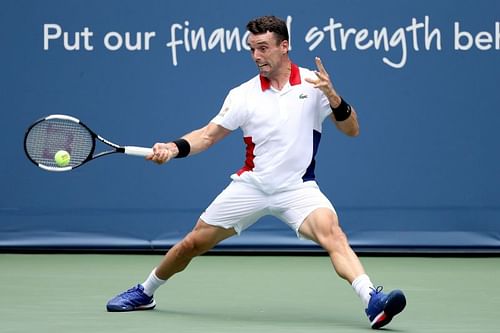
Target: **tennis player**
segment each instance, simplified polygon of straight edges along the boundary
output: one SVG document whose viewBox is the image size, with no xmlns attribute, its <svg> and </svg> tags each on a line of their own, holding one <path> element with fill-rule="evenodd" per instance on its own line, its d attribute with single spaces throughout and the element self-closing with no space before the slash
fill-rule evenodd
<svg viewBox="0 0 500 333">
<path fill-rule="evenodd" d="M 317 70 L 313 71 L 299 67 L 291 61 L 288 54 L 289 38 L 286 23 L 275 16 L 264 16 L 251 21 L 246 25 L 249 32 L 248 43 L 253 61 L 257 64 L 259 74 L 229 92 L 219 113 L 204 127 L 187 134 L 178 140 L 166 143 L 156 143 L 153 147 L 153 154 L 146 158 L 161 165 L 175 158 L 181 158 L 204 151 L 238 128 L 242 129 L 246 148 L 246 159 L 243 166 L 231 176 L 232 181 L 215 199 L 201 215 L 193 230 L 171 249 L 144 282 L 120 294 L 108 302 L 106 310 L 116 312 L 153 309 L 156 304 L 153 297 L 154 292 L 176 273 L 183 271 L 194 257 L 204 253 L 226 238 L 239 234 L 263 216 L 270 215 L 276 216 L 294 230 L 299 238 L 313 240 L 328 252 L 335 270 L 339 276 L 349 282 L 363 303 L 372 328 L 379 328 L 389 323 L 393 317 L 404 309 L 406 301 L 403 291 L 397 290 L 384 294 L 381 287 L 374 287 L 340 227 L 334 207 L 320 190 L 315 180 L 315 157 L 320 141 L 323 121 L 328 117 L 342 133 L 354 137 L 360 133 L 355 110 L 336 91 L 320 59 L 315 58 Z"/>
</svg>

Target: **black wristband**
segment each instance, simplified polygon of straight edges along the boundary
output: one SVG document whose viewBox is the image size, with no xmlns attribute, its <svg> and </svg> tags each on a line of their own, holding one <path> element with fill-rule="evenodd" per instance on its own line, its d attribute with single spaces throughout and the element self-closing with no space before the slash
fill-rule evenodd
<svg viewBox="0 0 500 333">
<path fill-rule="evenodd" d="M 178 149 L 178 153 L 176 157 L 174 158 L 182 158 L 188 156 L 190 152 L 190 148 L 191 148 L 189 143 L 187 140 L 181 138 L 172 142 L 177 146 Z"/>
<path fill-rule="evenodd" d="M 335 120 L 338 121 L 343 121 L 349 118 L 351 114 L 351 106 L 340 97 L 341 98 L 341 102 L 337 108 L 333 108 L 330 104 Z"/>
</svg>

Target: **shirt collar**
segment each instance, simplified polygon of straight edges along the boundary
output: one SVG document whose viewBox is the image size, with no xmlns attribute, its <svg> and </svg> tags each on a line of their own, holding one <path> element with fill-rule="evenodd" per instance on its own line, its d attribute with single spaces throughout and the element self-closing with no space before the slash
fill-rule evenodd
<svg viewBox="0 0 500 333">
<path fill-rule="evenodd" d="M 289 82 L 291 86 L 300 84 L 301 82 L 300 71 L 298 66 L 292 63 L 291 66 L 291 70 L 289 80 Z M 261 87 L 262 91 L 265 91 L 271 87 L 271 83 L 270 80 L 261 75 L 260 74 L 260 79 Z"/>
</svg>

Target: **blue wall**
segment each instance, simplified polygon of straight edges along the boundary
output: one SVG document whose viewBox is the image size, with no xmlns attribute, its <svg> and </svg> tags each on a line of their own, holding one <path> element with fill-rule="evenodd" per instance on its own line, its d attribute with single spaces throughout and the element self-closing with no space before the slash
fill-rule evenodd
<svg viewBox="0 0 500 333">
<path fill-rule="evenodd" d="M 208 43 L 222 29 L 244 35 L 247 20 L 271 13 L 288 19 L 291 29 L 292 61 L 313 69 L 315 56 L 320 55 L 339 92 L 357 108 L 362 131 L 358 139 L 344 137 L 326 122 L 316 172 L 321 187 L 335 205 L 353 246 L 359 250 L 464 250 L 500 250 L 500 134 L 500 2 L 494 0 L 462 1 L 361 1 L 357 0 L 327 1 L 208 1 L 112 0 L 62 1 L 6 0 L 0 12 L 1 63 L 0 88 L 0 117 L 3 151 L 0 167 L 0 248 L 44 247 L 49 248 L 166 249 L 192 227 L 202 210 L 229 181 L 229 175 L 244 163 L 244 145 L 239 130 L 204 154 L 158 166 L 136 158 L 121 156 L 107 157 L 69 173 L 55 174 L 39 170 L 25 158 L 22 147 L 25 128 L 33 121 L 48 114 L 61 113 L 77 116 L 106 138 L 123 144 L 151 146 L 154 142 L 171 140 L 205 124 L 217 113 L 228 90 L 257 73 L 247 51 L 242 47 Z M 221 249 L 315 249 L 312 243 L 296 240 L 294 233 L 273 218 L 266 218 L 241 236 L 222 243 Z M 111 51 L 104 43 L 110 32 L 154 33 L 148 49 Z M 207 51 L 173 43 L 173 39 L 182 41 L 186 32 L 206 32 Z M 375 34 L 386 31 L 389 43 L 387 49 L 370 42 Z M 54 35 L 56 25 L 69 34 L 66 47 L 63 38 L 49 39 L 43 33 Z M 87 26 L 88 40 L 80 33 L 80 50 L 68 50 L 75 42 L 75 32 L 83 32 Z M 339 25 L 353 33 L 342 48 Z"/>
</svg>

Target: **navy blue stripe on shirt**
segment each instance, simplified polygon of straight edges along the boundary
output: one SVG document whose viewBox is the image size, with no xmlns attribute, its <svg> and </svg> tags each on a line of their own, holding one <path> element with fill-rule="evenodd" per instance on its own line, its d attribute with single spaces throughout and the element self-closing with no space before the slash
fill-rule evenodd
<svg viewBox="0 0 500 333">
<path fill-rule="evenodd" d="M 319 131 L 313 130 L 313 153 L 311 161 L 305 173 L 302 178 L 304 182 L 308 181 L 315 180 L 315 157 L 317 153 L 321 137 L 321 133 Z"/>
</svg>

